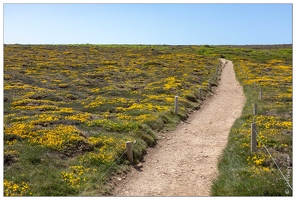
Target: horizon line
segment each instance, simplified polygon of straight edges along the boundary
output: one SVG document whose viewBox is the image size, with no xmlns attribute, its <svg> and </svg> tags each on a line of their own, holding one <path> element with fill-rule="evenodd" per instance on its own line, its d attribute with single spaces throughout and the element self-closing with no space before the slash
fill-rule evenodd
<svg viewBox="0 0 296 200">
<path fill-rule="evenodd" d="M 110 43 L 106 44 L 102 43 L 56 43 L 58 44 L 50 43 L 2 43 L 5 45 L 130 45 L 149 46 L 189 46 L 229 46 L 240 46 L 259 45 L 294 45 L 291 43 L 286 43 L 262 44 L 222 44 L 143 44 L 137 43 L 133 44 L 125 43 Z"/>
</svg>

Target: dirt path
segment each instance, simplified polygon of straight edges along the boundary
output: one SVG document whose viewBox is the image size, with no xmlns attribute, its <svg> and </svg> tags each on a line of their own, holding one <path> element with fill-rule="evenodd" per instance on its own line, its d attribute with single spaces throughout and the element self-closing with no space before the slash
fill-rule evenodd
<svg viewBox="0 0 296 200">
<path fill-rule="evenodd" d="M 205 101 L 201 108 L 192 114 L 185 123 L 178 125 L 175 131 L 166 134 L 159 140 L 155 148 L 148 148 L 148 153 L 145 157 L 145 161 L 140 171 L 132 168 L 131 173 L 128 173 L 126 177 L 118 178 L 118 183 L 113 192 L 113 196 L 209 196 L 209 192 L 212 180 L 217 176 L 217 159 L 226 145 L 229 131 L 233 123 L 240 115 L 245 102 L 245 98 L 243 94 L 242 88 L 236 80 L 233 68 L 232 61 L 227 61 L 225 67 L 222 71 L 221 80 L 218 87 L 213 89 L 214 94 L 211 98 Z M 226 61 L 222 60 L 225 64 Z"/>
</svg>

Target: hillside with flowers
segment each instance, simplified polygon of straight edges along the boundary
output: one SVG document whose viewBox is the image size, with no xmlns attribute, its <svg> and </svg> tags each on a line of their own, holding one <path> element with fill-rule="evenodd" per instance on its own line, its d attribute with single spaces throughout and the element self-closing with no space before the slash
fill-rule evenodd
<svg viewBox="0 0 296 200">
<path fill-rule="evenodd" d="M 170 129 L 176 125 L 180 119 L 185 119 L 189 111 L 199 108 L 201 102 L 198 98 L 198 88 L 202 88 L 202 97 L 207 97 L 209 78 L 213 85 L 217 83 L 216 71 L 220 61 L 216 58 L 210 58 L 196 53 L 199 47 L 195 46 L 152 46 L 104 45 L 4 45 L 4 196 L 31 195 L 35 196 L 68 195 L 77 195 L 102 175 L 125 150 L 125 142 L 129 140 L 133 141 L 137 139 L 134 149 L 135 158 L 139 159 L 146 152 L 146 147 L 155 145 L 156 132 Z M 173 115 L 174 95 L 179 95 L 180 106 L 178 115 Z M 125 159 L 121 159 L 117 165 L 126 165 Z"/>
<path fill-rule="evenodd" d="M 109 180 L 114 174 L 125 173 L 129 164 L 124 153 L 126 141 L 135 141 L 133 149 L 136 162 L 145 154 L 148 146 L 154 146 L 159 132 L 172 130 L 180 120 L 185 120 L 190 112 L 199 108 L 203 101 L 199 97 L 199 87 L 202 91 L 202 99 L 206 99 L 211 92 L 209 85 L 217 85 L 220 72 L 219 56 L 233 61 L 237 78 L 243 87 L 247 100 L 242 117 L 237 120 L 230 133 L 228 145 L 221 158 L 219 165 L 219 175 L 212 188 L 212 195 L 240 196 L 238 195 L 290 195 L 285 192 L 285 182 L 281 180 L 273 161 L 265 151 L 263 144 L 258 143 L 258 152 L 251 154 L 249 150 L 250 123 L 256 121 L 260 138 L 271 152 L 285 173 L 292 173 L 287 157 L 292 157 L 292 50 L 290 45 L 250 46 L 215 46 L 117 45 L 4 45 L 4 196 L 79 196 L 88 188 L 95 192 L 87 195 L 108 195 L 113 187 Z M 174 114 L 174 98 L 179 95 L 179 115 Z M 258 115 L 252 116 L 252 104 L 257 101 L 260 109 Z M 263 99 L 258 100 L 258 91 L 260 87 L 263 91 Z"/>
</svg>

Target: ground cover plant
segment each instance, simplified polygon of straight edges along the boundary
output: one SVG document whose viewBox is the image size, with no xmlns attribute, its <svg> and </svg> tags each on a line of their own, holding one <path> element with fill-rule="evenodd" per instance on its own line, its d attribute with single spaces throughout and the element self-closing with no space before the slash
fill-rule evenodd
<svg viewBox="0 0 296 200">
<path fill-rule="evenodd" d="M 201 46 L 180 46 L 110 45 L 4 45 L 4 196 L 66 196 L 89 195 L 105 195 L 109 193 L 112 187 L 108 182 L 112 174 L 124 172 L 129 164 L 125 157 L 125 141 L 134 141 L 133 147 L 135 161 L 139 160 L 146 150 L 147 146 L 155 145 L 158 132 L 172 129 L 181 120 L 186 119 L 188 113 L 200 107 L 199 88 L 202 89 L 203 100 L 210 91 L 209 85 L 216 85 L 219 77 L 219 55 L 205 55 Z M 179 110 L 178 115 L 173 114 L 174 95 L 179 95 Z"/>
<path fill-rule="evenodd" d="M 4 45 L 4 196 L 66 196 L 89 195 L 106 195 L 112 188 L 108 181 L 112 175 L 126 170 L 128 163 L 124 157 L 125 141 L 129 140 L 134 141 L 134 152 L 135 160 L 140 159 L 148 145 L 154 146 L 158 131 L 170 130 L 193 109 L 198 109 L 201 102 L 198 98 L 198 89 L 202 88 L 203 99 L 208 91 L 209 78 L 216 85 L 214 74 L 218 63 L 217 58 L 222 57 L 233 61 L 237 78 L 243 86 L 247 101 L 242 115 L 235 123 L 230 133 L 228 143 L 219 162 L 219 174 L 211 189 L 211 194 L 215 196 L 262 196 L 293 195 L 288 185 L 292 186 L 292 45 L 214 46 L 167 46 L 123 45 Z M 258 134 L 257 153 L 250 153 L 250 122 L 256 122 Z M 177 117 L 173 112 L 174 95 L 179 95 L 180 109 Z M 253 105 L 256 101 L 258 105 L 258 115 L 253 115 Z M 262 99 L 258 99 L 260 87 L 263 92 Z M 278 166 L 286 179 L 279 173 Z M 111 165 L 113 170 L 107 171 Z M 265 146 L 272 156 L 267 153 Z"/>
<path fill-rule="evenodd" d="M 237 47 L 233 48 L 229 47 L 223 47 L 224 56 L 233 61 L 237 78 L 243 87 L 247 101 L 243 110 L 243 114 L 235 123 L 231 130 L 228 141 L 227 147 L 224 151 L 219 162 L 219 175 L 212 186 L 211 190 L 211 194 L 215 196 L 292 196 L 292 192 L 291 187 L 293 187 L 292 176 L 293 172 L 292 167 L 292 80 L 292 49 L 291 45 L 272 45 L 268 46 L 253 46 Z M 251 153 L 250 143 L 251 125 L 252 121 L 257 124 L 257 151 Z M 257 115 L 253 115 L 253 105 L 255 102 L 258 106 L 258 111 Z M 260 88 L 262 92 L 262 100 L 260 97 Z"/>
</svg>

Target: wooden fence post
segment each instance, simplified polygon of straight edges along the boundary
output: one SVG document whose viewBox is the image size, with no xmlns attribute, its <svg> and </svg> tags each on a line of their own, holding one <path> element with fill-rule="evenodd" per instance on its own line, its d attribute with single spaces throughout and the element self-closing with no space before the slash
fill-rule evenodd
<svg viewBox="0 0 296 200">
<path fill-rule="evenodd" d="M 178 112 L 178 96 L 175 96 L 174 107 L 174 112 L 177 116 Z"/>
<path fill-rule="evenodd" d="M 219 65 L 217 65 L 216 68 L 215 76 L 217 77 L 218 73 Z"/>
<path fill-rule="evenodd" d="M 257 103 L 254 103 L 253 106 L 253 114 L 256 115 L 257 115 Z"/>
<path fill-rule="evenodd" d="M 133 163 L 133 155 L 132 146 L 132 142 L 131 141 L 127 141 L 126 144 L 127 153 L 127 157 L 128 159 L 131 164 Z"/>
<path fill-rule="evenodd" d="M 251 152 L 255 152 L 256 150 L 257 143 L 256 138 L 256 123 L 251 123 Z"/>
<path fill-rule="evenodd" d="M 199 88 L 199 99 L 202 100 L 202 90 L 203 89 Z"/>
<path fill-rule="evenodd" d="M 260 88 L 259 94 L 259 98 L 261 101 L 262 97 L 262 88 Z"/>
</svg>

